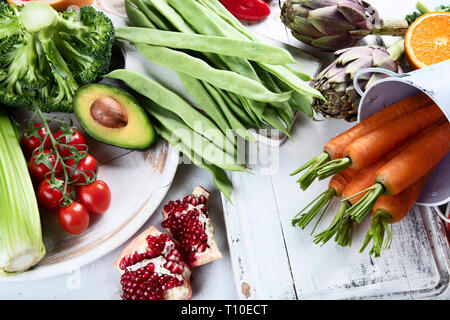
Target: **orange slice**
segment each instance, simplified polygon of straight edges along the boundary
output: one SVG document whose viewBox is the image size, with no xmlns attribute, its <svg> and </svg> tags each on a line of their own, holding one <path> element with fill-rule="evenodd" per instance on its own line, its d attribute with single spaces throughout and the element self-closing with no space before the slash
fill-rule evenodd
<svg viewBox="0 0 450 320">
<path fill-rule="evenodd" d="M 450 12 L 431 12 L 419 17 L 409 28 L 405 36 L 405 53 L 412 67 L 417 69 L 450 59 Z"/>
<path fill-rule="evenodd" d="M 7 0 L 9 4 L 18 5 L 25 5 L 30 2 L 33 1 L 38 1 L 46 3 L 52 6 L 55 10 L 60 11 L 65 11 L 69 6 L 73 5 L 81 7 L 81 6 L 86 5 L 91 5 L 93 2 L 93 0 Z"/>
</svg>

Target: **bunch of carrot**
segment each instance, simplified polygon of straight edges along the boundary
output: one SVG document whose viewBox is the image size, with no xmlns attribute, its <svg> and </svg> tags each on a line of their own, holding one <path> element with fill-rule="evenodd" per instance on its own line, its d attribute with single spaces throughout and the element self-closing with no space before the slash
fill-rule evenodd
<svg viewBox="0 0 450 320">
<path fill-rule="evenodd" d="M 399 101 L 381 110 L 340 135 L 330 140 L 325 146 L 322 153 L 291 174 L 294 175 L 307 170 L 297 181 L 303 191 L 317 178 L 321 180 L 332 176 L 327 190 L 315 199 L 293 219 L 292 224 L 304 228 L 317 216 L 320 215 L 314 231 L 334 197 L 343 197 L 342 205 L 329 227 L 314 236 L 314 242 L 324 244 L 334 236 L 337 243 L 343 246 L 351 244 L 354 223 L 361 223 L 372 212 L 372 223 L 361 250 L 365 249 L 373 238 L 373 247 L 370 253 L 379 256 L 381 249 L 387 246 L 391 238 L 390 224 L 397 222 L 404 218 L 417 200 L 430 175 L 438 164 L 450 151 L 450 124 L 441 110 L 429 97 L 422 93 Z"/>
</svg>

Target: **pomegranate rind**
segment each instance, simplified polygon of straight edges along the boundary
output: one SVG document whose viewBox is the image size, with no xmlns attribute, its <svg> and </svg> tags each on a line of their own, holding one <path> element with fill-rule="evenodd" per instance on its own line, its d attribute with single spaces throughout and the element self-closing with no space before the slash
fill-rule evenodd
<svg viewBox="0 0 450 320">
<path fill-rule="evenodd" d="M 209 229 L 207 242 L 209 246 L 205 251 L 196 253 L 191 261 L 188 261 L 188 263 L 191 267 L 195 267 L 203 265 L 222 258 L 222 254 L 219 249 L 214 236 L 214 230 L 212 222 L 208 213 L 207 222 L 207 226 Z M 205 205 L 207 209 L 208 207 L 210 196 L 210 192 L 200 186 L 193 189 L 192 195 L 196 197 L 204 196 L 206 199 Z M 172 233 L 169 228 L 165 228 L 175 243 L 178 243 L 176 238 L 174 238 Z M 169 214 L 163 210 L 163 219 L 166 220 Z"/>
<path fill-rule="evenodd" d="M 148 235 L 157 236 L 163 234 L 153 226 L 151 226 L 131 241 L 121 252 L 112 265 L 120 272 L 121 275 L 126 272 L 120 268 L 120 263 L 122 258 L 133 254 L 136 252 L 140 253 L 145 252 L 148 246 L 147 239 Z M 186 263 L 184 263 L 184 271 L 182 275 L 184 280 L 183 286 L 173 288 L 165 291 L 164 294 L 164 298 L 167 300 L 189 300 L 192 296 L 192 290 L 190 282 L 191 271 Z"/>
</svg>

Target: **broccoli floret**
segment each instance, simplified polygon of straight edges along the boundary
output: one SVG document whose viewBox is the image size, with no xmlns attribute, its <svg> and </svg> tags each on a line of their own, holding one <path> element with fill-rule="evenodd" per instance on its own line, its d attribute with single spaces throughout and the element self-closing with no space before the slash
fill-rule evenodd
<svg viewBox="0 0 450 320">
<path fill-rule="evenodd" d="M 56 111 L 73 112 L 72 99 L 73 95 L 80 85 L 94 82 L 108 71 L 111 58 L 111 51 L 115 38 L 113 24 L 107 16 L 89 6 L 85 6 L 77 11 L 72 10 L 62 13 L 58 13 L 48 5 L 41 2 L 31 2 L 24 6 L 14 6 L 0 2 L 0 103 L 15 107 L 26 107 L 33 108 L 37 105 L 43 112 L 52 112 Z"/>
</svg>

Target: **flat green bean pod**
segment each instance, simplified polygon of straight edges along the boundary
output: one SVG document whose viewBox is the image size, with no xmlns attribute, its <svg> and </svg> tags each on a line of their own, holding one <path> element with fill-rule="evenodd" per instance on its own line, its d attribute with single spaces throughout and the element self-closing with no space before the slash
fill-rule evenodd
<svg viewBox="0 0 450 320">
<path fill-rule="evenodd" d="M 234 156 L 229 154 L 218 148 L 207 139 L 196 132 L 184 124 L 182 120 L 170 111 L 158 107 L 142 101 L 141 102 L 144 108 L 155 118 L 160 122 L 162 126 L 168 129 L 172 136 L 177 137 L 184 144 L 194 151 L 200 157 L 199 162 L 204 160 L 208 163 L 211 163 L 225 170 L 234 171 L 245 172 L 246 170 L 244 166 L 237 163 Z"/>
<path fill-rule="evenodd" d="M 155 25 L 160 29 L 167 30 L 167 21 L 165 21 L 165 18 L 156 13 L 146 4 L 145 0 L 133 0 L 133 2 L 139 9 L 142 13 L 144 13 L 147 18 Z"/>
<path fill-rule="evenodd" d="M 180 79 L 186 91 L 195 101 L 202 110 L 207 113 L 210 117 L 225 134 L 227 131 L 232 129 L 226 118 L 218 106 L 210 96 L 202 85 L 200 81 L 194 78 L 182 73 L 178 73 Z"/>
<path fill-rule="evenodd" d="M 241 105 L 236 103 L 227 93 L 222 90 L 219 89 L 218 91 L 221 95 L 232 111 L 242 122 L 248 126 L 253 126 L 255 125 L 253 121 L 242 106 Z"/>
<path fill-rule="evenodd" d="M 218 36 L 214 36 L 165 31 L 144 28 L 128 27 L 118 27 L 114 30 L 117 38 L 127 40 L 134 43 L 141 43 L 178 49 L 184 49 L 197 51 L 214 53 L 222 55 L 239 57 L 245 59 L 277 65 L 282 65 L 296 62 L 292 57 L 289 52 L 281 48 L 271 46 L 259 43 L 240 40 Z"/>
<path fill-rule="evenodd" d="M 154 8 L 162 15 L 178 30 L 185 33 L 196 33 L 183 18 L 164 0 L 145 0 L 147 4 L 152 6 Z M 170 30 L 169 28 L 164 30 Z"/>
<path fill-rule="evenodd" d="M 234 115 L 225 101 L 220 94 L 214 87 L 207 83 L 203 84 L 209 94 L 220 107 L 223 111 L 230 125 L 235 132 L 237 134 L 246 140 L 250 142 L 255 142 L 254 136 L 250 134 L 247 129 Z"/>
<path fill-rule="evenodd" d="M 305 82 L 295 74 L 290 71 L 283 66 L 266 64 L 267 63 L 260 63 L 258 64 L 269 72 L 288 84 L 291 87 L 301 93 L 306 95 L 313 96 L 320 99 L 324 99 L 322 95 L 319 91 L 315 89 Z"/>
<path fill-rule="evenodd" d="M 237 39 L 248 40 L 248 38 L 239 30 L 225 21 L 217 14 L 218 10 L 212 10 L 193 0 L 185 0 L 181 1 L 177 0 L 167 0 L 170 5 L 177 9 L 184 18 L 189 21 L 192 21 L 196 30 L 202 33 L 210 35 L 220 35 Z M 311 78 L 307 75 L 299 72 L 294 73 L 284 66 L 267 64 L 268 63 L 259 62 L 260 65 L 268 71 L 289 84 L 293 88 L 304 94 L 311 95 L 323 100 L 323 98 L 320 92 L 311 87 L 302 80 Z M 298 78 L 300 74 L 302 78 Z"/>
<path fill-rule="evenodd" d="M 140 94 L 150 99 L 163 108 L 171 111 L 179 116 L 189 127 L 208 138 L 220 148 L 227 150 L 234 150 L 234 143 L 229 140 L 211 120 L 198 111 L 183 99 L 176 94 L 152 80 L 138 73 L 129 70 L 119 69 L 112 72 L 104 76 L 124 81 L 128 86 Z M 201 128 L 198 126 L 201 121 Z M 222 135 L 217 135 L 218 131 Z"/>
<path fill-rule="evenodd" d="M 231 202 L 232 189 L 232 185 L 226 174 L 224 170 L 214 165 L 205 163 L 197 160 L 196 156 L 191 149 L 181 142 L 181 140 L 173 137 L 167 129 L 161 126 L 156 126 L 155 129 L 160 136 L 167 141 L 174 147 L 185 155 L 191 160 L 193 164 L 208 171 L 212 177 L 215 185 L 227 198 Z"/>
<path fill-rule="evenodd" d="M 256 40 L 254 36 L 249 33 L 247 29 L 243 26 L 241 22 L 230 13 L 219 1 L 215 0 L 197 0 L 197 2 L 201 4 L 206 8 L 218 15 L 221 18 L 232 26 L 241 33 L 248 38 L 252 40 Z"/>
<path fill-rule="evenodd" d="M 140 27 L 147 28 L 156 29 L 156 26 L 149 20 L 145 14 L 133 5 L 130 1 L 131 0 L 125 0 L 125 7 L 128 18 L 132 25 Z"/>
<path fill-rule="evenodd" d="M 137 43 L 136 47 L 146 58 L 155 63 L 166 67 L 175 71 L 185 73 L 193 77 L 207 82 L 217 87 L 257 101 L 270 102 L 281 102 L 288 101 L 291 97 L 291 92 L 275 93 L 270 91 L 260 83 L 233 72 L 225 70 L 220 70 L 213 68 L 202 60 L 191 56 L 186 53 L 166 48 Z"/>
<path fill-rule="evenodd" d="M 277 129 L 281 132 L 285 134 L 289 137 L 291 137 L 289 132 L 286 127 L 281 121 L 276 111 L 275 110 L 277 109 L 271 108 L 270 107 L 265 110 L 263 117 L 264 122 Z"/>
</svg>

